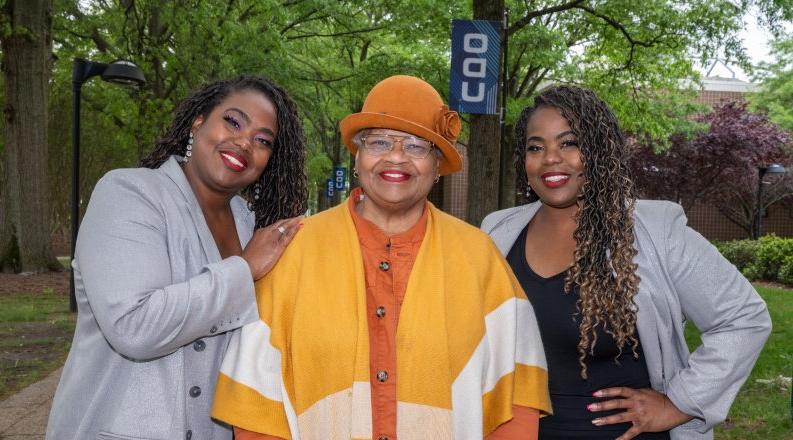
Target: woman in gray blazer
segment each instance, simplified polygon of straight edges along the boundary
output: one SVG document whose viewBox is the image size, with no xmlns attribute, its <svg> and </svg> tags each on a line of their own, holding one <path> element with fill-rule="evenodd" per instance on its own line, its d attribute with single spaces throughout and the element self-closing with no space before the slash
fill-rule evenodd
<svg viewBox="0 0 793 440">
<path fill-rule="evenodd" d="M 306 191 L 304 138 L 294 102 L 280 87 L 263 78 L 245 76 L 207 84 L 179 105 L 171 126 L 141 168 L 110 171 L 97 183 L 80 228 L 73 267 L 78 310 L 75 335 L 52 406 L 46 439 L 232 439 L 231 429 L 210 419 L 210 407 L 221 359 L 233 330 L 258 319 L 253 282 L 269 271 L 300 226 L 298 215 L 305 211 Z"/>
<path fill-rule="evenodd" d="M 748 281 L 699 234 L 687 227 L 682 207 L 670 202 L 637 200 L 626 160 L 626 144 L 616 118 L 606 104 L 591 91 L 571 86 L 557 86 L 544 90 L 522 114 L 516 128 L 516 164 L 522 184 L 533 203 L 493 213 L 483 220 L 482 229 L 489 233 L 508 260 L 535 309 L 548 361 L 549 385 L 554 413 L 540 422 L 540 439 L 586 438 L 591 439 L 710 439 L 713 426 L 724 420 L 734 398 L 750 372 L 772 328 L 766 306 Z M 701 345 L 690 354 L 684 336 L 684 321 L 689 320 L 701 331 Z"/>
</svg>

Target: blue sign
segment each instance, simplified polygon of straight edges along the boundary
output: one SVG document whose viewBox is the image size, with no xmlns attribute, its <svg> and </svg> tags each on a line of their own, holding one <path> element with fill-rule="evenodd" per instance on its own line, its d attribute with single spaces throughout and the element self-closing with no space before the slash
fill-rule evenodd
<svg viewBox="0 0 793 440">
<path fill-rule="evenodd" d="M 347 170 L 346 167 L 336 166 L 334 168 L 334 172 L 335 190 L 344 190 L 345 188 Z"/>
<path fill-rule="evenodd" d="M 450 108 L 462 113 L 487 114 L 499 114 L 497 107 L 500 64 L 500 47 L 501 23 L 496 21 L 476 20 L 453 20 L 452 29 L 452 49 L 449 103 Z"/>
<path fill-rule="evenodd" d="M 335 187 L 334 180 L 332 179 L 328 179 L 326 183 L 326 195 L 328 198 L 332 198 L 334 196 L 335 192 Z"/>
</svg>

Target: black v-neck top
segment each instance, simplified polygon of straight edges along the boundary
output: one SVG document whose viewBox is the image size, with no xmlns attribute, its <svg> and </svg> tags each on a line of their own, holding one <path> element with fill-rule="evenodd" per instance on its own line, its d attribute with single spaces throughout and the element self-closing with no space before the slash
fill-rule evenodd
<svg viewBox="0 0 793 440">
<path fill-rule="evenodd" d="M 637 349 L 638 359 L 634 358 L 631 349 L 627 348 L 620 354 L 615 342 L 601 327 L 597 329 L 597 341 L 593 355 L 586 358 L 588 379 L 581 379 L 581 368 L 578 361 L 579 324 L 581 320 L 576 311 L 576 303 L 579 297 L 577 286 L 569 293 L 563 292 L 567 271 L 547 278 L 541 277 L 532 270 L 525 257 L 527 228 L 523 229 L 506 258 L 534 309 L 542 339 L 548 364 L 549 388 L 554 415 L 542 418 L 540 422 L 540 439 L 566 439 L 570 438 L 613 439 L 631 427 L 629 423 L 597 427 L 590 420 L 617 412 L 605 412 L 591 413 L 585 408 L 591 403 L 602 400 L 593 398 L 592 393 L 600 389 L 621 386 L 635 388 L 650 388 L 649 376 L 641 345 Z M 636 439 L 669 439 L 668 432 L 639 435 Z"/>
</svg>

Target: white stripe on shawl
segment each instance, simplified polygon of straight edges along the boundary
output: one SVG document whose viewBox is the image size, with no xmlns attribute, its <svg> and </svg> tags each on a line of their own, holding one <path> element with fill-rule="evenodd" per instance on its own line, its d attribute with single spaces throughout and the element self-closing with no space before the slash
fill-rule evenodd
<svg viewBox="0 0 793 440">
<path fill-rule="evenodd" d="M 251 388 L 270 400 L 282 402 L 290 428 L 292 438 L 299 439 L 299 433 L 295 411 L 289 399 L 281 373 L 281 352 L 270 343 L 271 330 L 268 325 L 260 319 L 244 326 L 237 332 L 233 333 L 220 370 L 224 374 L 236 382 Z"/>
<path fill-rule="evenodd" d="M 453 425 L 455 440 L 472 439 L 481 439 L 483 430 L 482 399 L 483 395 L 492 390 L 502 377 L 513 372 L 517 363 L 547 368 L 543 348 L 536 341 L 540 340 L 535 318 L 530 304 L 527 299 L 511 298 L 500 305 L 485 317 L 485 334 L 466 365 L 452 385 Z M 498 346 L 517 347 L 517 350 L 494 350 Z"/>
<path fill-rule="evenodd" d="M 517 331 L 518 339 L 515 363 L 520 364 L 539 367 L 547 371 L 547 363 L 543 346 L 541 344 L 541 339 L 535 313 L 531 304 L 527 299 L 516 299 L 517 311 Z"/>
<path fill-rule="evenodd" d="M 452 433 L 452 410 L 413 403 L 397 402 L 397 437 L 401 440 L 423 440 L 427 439 L 440 440 L 450 440 L 453 438 Z"/>
<path fill-rule="evenodd" d="M 352 438 L 370 438 L 372 434 L 371 393 L 370 383 L 365 382 L 354 382 L 352 387 L 329 395 L 315 403 L 297 417 L 301 432 L 307 433 L 301 440 L 348 440 Z"/>
</svg>

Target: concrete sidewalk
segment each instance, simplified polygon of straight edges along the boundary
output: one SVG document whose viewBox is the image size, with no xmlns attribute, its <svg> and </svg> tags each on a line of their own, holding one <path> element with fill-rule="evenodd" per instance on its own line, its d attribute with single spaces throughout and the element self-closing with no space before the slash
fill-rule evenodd
<svg viewBox="0 0 793 440">
<path fill-rule="evenodd" d="M 62 369 L 60 368 L 44 379 L 31 385 L 0 403 L 0 439 L 4 440 L 43 439 L 45 434 L 48 417 L 54 394 L 58 384 Z"/>
</svg>

